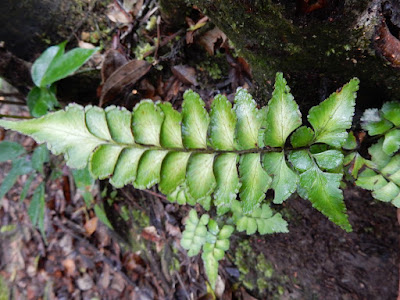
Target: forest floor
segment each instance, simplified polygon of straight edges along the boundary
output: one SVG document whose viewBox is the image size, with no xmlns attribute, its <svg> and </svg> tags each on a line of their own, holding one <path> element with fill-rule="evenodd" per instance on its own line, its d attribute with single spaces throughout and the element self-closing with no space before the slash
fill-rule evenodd
<svg viewBox="0 0 400 300">
<path fill-rule="evenodd" d="M 44 175 L 34 179 L 26 199 L 20 202 L 20 195 L 28 176 L 21 176 L 0 203 L 0 299 L 8 293 L 14 299 L 213 299 L 207 288 L 201 257 L 188 258 L 179 243 L 185 217 L 191 208 L 171 203 L 155 189 L 140 191 L 127 187 L 117 191 L 105 182 L 80 185 L 59 157 L 52 157 L 46 165 Z M 217 295 L 223 299 L 395 299 L 398 290 L 399 240 L 400 234 L 395 207 L 373 200 L 369 192 L 350 186 L 343 192 L 353 233 L 346 233 L 313 208 L 309 202 L 296 197 L 289 198 L 284 205 L 274 207 L 289 223 L 289 233 L 263 236 L 256 235 L 234 234 L 229 252 L 220 265 Z M 88 24 L 79 29 L 77 36 L 81 46 L 104 44 L 102 59 L 103 89 L 97 90 L 104 106 L 115 104 L 132 109 L 139 99 L 147 98 L 171 102 L 179 110 L 183 92 L 190 87 L 200 94 L 208 107 L 216 93 L 225 93 L 231 101 L 238 86 L 252 87 L 249 67 L 228 42 L 225 35 L 195 8 L 180 27 L 174 27 L 161 17 L 155 2 L 146 0 L 124 9 L 112 3 L 107 11 L 93 11 L 104 15 L 104 22 L 112 27 L 111 33 L 99 32 Z M 44 180 L 46 185 L 45 237 L 32 225 L 27 212 L 34 188 Z M 38 146 L 32 139 L 0 129 L 0 140 L 18 141 L 29 153 Z M 28 115 L 27 108 L 0 103 L 0 114 Z M 117 69 L 124 65 L 135 75 L 127 86 Z M 0 184 L 11 168 L 11 162 L 0 163 Z M 128 65 L 134 58 L 147 61 L 153 67 L 139 69 L 133 64 Z M 112 72 L 116 79 L 109 94 L 103 91 Z M 84 199 L 85 191 L 91 194 L 90 200 Z M 338 87 L 331 86 L 331 93 Z"/>
</svg>

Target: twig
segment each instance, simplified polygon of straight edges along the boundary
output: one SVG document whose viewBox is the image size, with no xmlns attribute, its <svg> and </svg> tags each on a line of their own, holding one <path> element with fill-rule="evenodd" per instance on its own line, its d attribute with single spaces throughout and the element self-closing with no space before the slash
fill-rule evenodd
<svg viewBox="0 0 400 300">
<path fill-rule="evenodd" d="M 5 97 L 14 97 L 19 99 L 25 101 L 25 97 L 20 93 L 16 92 L 17 93 L 9 93 L 0 91 L 0 96 Z"/>
<path fill-rule="evenodd" d="M 22 106 L 26 106 L 28 104 L 21 102 L 12 101 L 4 100 L 0 100 L 0 104 L 16 105 Z"/>
<path fill-rule="evenodd" d="M 154 59 L 157 59 L 158 52 L 160 45 L 160 30 L 161 18 L 159 15 L 157 18 L 157 39 L 156 48 L 154 54 Z"/>
<path fill-rule="evenodd" d="M 180 29 L 180 30 L 173 34 L 165 38 L 164 38 L 162 42 L 160 42 L 159 47 L 162 47 L 166 45 L 177 36 L 183 33 L 184 31 L 184 29 Z M 156 49 L 155 48 L 151 50 L 150 50 L 143 55 L 143 58 L 145 58 L 153 53 Z"/>
<path fill-rule="evenodd" d="M 25 116 L 11 115 L 0 114 L 0 118 L 7 118 L 22 119 L 32 119 L 32 117 Z"/>
<path fill-rule="evenodd" d="M 152 195 L 165 200 L 168 201 L 167 197 L 164 196 L 158 193 L 154 192 L 150 190 L 144 189 L 146 190 L 140 190 L 144 192 Z"/>
</svg>

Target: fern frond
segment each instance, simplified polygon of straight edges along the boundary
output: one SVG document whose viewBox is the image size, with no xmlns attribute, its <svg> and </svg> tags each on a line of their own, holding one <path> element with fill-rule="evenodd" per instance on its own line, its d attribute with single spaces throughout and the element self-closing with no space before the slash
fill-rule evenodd
<svg viewBox="0 0 400 300">
<path fill-rule="evenodd" d="M 72 103 L 64 110 L 49 114 L 40 118 L 18 122 L 0 120 L 0 126 L 32 136 L 39 143 L 46 142 L 53 154 L 64 154 L 68 165 L 74 168 L 84 168 L 87 164 L 93 178 L 108 179 L 116 188 L 131 184 L 140 189 L 146 189 L 158 184 L 159 189 L 172 201 L 182 204 L 200 204 L 208 210 L 213 202 L 219 214 L 227 213 L 239 193 L 244 214 L 250 214 L 261 205 L 269 188 L 275 191 L 274 203 L 283 203 L 298 187 L 304 185 L 307 170 L 311 168 L 320 179 L 311 183 L 321 190 L 315 195 L 307 186 L 303 195 L 312 201 L 318 209 L 339 225 L 346 227 L 344 205 L 339 209 L 338 198 L 340 193 L 335 188 L 324 190 L 323 184 L 328 178 L 323 169 L 334 174 L 336 167 L 340 168 L 343 158 L 336 150 L 325 147 L 325 151 L 313 151 L 323 143 L 336 147 L 344 143 L 353 113 L 355 93 L 358 87 L 358 80 L 353 80 L 318 106 L 310 110 L 309 119 L 313 129 L 301 126 L 301 114 L 281 73 L 277 73 L 274 95 L 267 107 L 259 109 L 252 97 L 246 90 L 238 88 L 233 105 L 223 96 L 216 96 L 209 115 L 199 95 L 191 90 L 185 92 L 181 114 L 168 103 L 155 103 L 149 100 L 144 100 L 137 104 L 132 113 L 123 108 L 111 106 L 104 110 L 93 106 L 83 107 Z M 314 154 L 302 162 L 289 163 L 286 158 L 288 151 L 285 146 L 289 137 L 295 148 L 309 146 Z M 292 158 L 305 149 L 292 152 Z M 313 200 L 321 197 L 326 197 L 321 200 Z"/>
<path fill-rule="evenodd" d="M 400 154 L 393 156 L 387 155 L 384 149 L 384 138 L 381 138 L 378 142 L 369 148 L 369 152 L 371 156 L 371 161 L 364 160 L 365 169 L 358 176 L 356 183 L 359 187 L 372 191 L 372 196 L 376 199 L 385 202 L 390 202 L 397 207 L 400 207 Z"/>
<path fill-rule="evenodd" d="M 236 227 L 239 232 L 244 231 L 249 235 L 256 233 L 258 231 L 261 235 L 265 234 L 280 233 L 288 232 L 287 226 L 288 226 L 287 222 L 282 218 L 281 214 L 277 213 L 274 215 L 270 207 L 266 204 L 264 204 L 260 207 L 256 209 L 250 214 L 243 213 L 242 204 L 238 201 L 235 200 L 232 204 L 233 217 Z"/>
<path fill-rule="evenodd" d="M 382 149 L 387 155 L 391 155 L 399 150 L 400 146 L 400 102 L 388 102 L 383 105 L 381 110 L 373 109 L 369 109 L 365 111 L 361 119 L 363 129 L 367 131 L 369 135 L 373 136 L 380 135 L 384 136 L 383 144 L 382 145 Z"/>
</svg>

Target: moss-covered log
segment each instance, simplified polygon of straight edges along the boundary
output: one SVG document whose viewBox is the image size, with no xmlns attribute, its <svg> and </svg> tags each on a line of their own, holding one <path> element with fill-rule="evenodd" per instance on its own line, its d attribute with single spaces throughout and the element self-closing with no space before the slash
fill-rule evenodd
<svg viewBox="0 0 400 300">
<path fill-rule="evenodd" d="M 197 5 L 219 28 L 225 32 L 241 53 L 249 62 L 252 68 L 254 78 L 260 87 L 268 86 L 263 92 L 271 90 L 269 86 L 276 71 L 282 71 L 291 78 L 291 85 L 296 90 L 295 95 L 302 91 L 304 101 L 308 98 L 319 94 L 321 98 L 325 97 L 327 92 L 331 92 L 330 82 L 335 81 L 334 85 L 340 85 L 350 78 L 356 76 L 360 78 L 366 95 L 365 102 L 376 101 L 376 94 L 379 98 L 400 97 L 400 87 L 398 83 L 400 78 L 400 52 L 398 36 L 400 25 L 393 21 L 396 14 L 400 14 L 396 7 L 397 0 L 320 0 L 316 1 L 296 0 L 262 0 L 258 1 L 236 0 L 213 1 L 209 0 L 190 0 L 191 4 Z"/>
</svg>

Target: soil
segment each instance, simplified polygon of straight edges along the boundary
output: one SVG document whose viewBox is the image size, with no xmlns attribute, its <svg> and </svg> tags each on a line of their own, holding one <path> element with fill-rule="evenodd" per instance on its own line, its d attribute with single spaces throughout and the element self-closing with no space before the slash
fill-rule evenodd
<svg viewBox="0 0 400 300">
<path fill-rule="evenodd" d="M 345 197 L 350 221 L 353 227 L 353 233 L 347 233 L 331 223 L 323 216 L 311 207 L 310 203 L 301 199 L 293 199 L 289 201 L 287 207 L 292 216 L 290 220 L 290 233 L 270 236 L 263 238 L 252 238 L 252 247 L 258 252 L 263 253 L 268 260 L 272 262 L 277 271 L 293 279 L 284 287 L 288 294 L 289 298 L 300 299 L 395 299 L 397 294 L 399 229 L 396 217 L 396 209 L 385 204 L 374 201 L 368 192 L 352 188 L 345 191 Z"/>
</svg>

